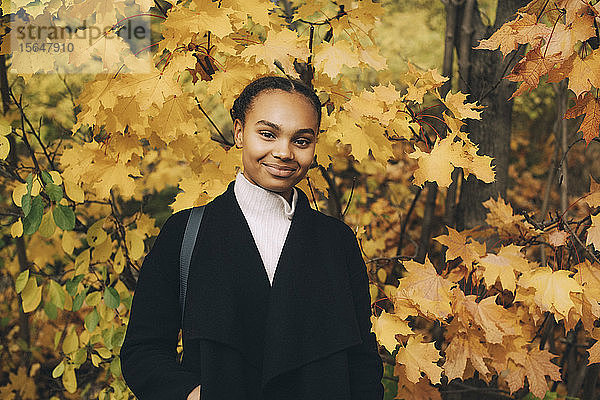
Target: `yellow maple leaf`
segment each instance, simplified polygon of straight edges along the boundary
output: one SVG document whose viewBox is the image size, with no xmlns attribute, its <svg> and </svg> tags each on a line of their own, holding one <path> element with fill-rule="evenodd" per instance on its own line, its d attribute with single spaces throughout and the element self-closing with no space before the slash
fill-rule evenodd
<svg viewBox="0 0 600 400">
<path fill-rule="evenodd" d="M 437 388 L 432 385 L 428 378 L 422 377 L 416 384 L 407 379 L 406 372 L 406 366 L 402 364 L 396 363 L 394 367 L 393 375 L 398 377 L 397 398 L 416 400 L 443 400 Z"/>
<path fill-rule="evenodd" d="M 591 90 L 591 86 L 600 87 L 600 70 L 598 66 L 600 63 L 600 49 L 597 49 L 583 59 L 578 56 L 574 57 L 572 68 L 569 74 L 568 88 L 572 90 L 578 98 L 583 93 Z"/>
<path fill-rule="evenodd" d="M 560 367 L 549 360 L 556 356 L 545 350 L 541 350 L 534 348 L 529 350 L 522 348 L 518 351 L 513 351 L 508 353 L 508 358 L 512 360 L 521 367 L 510 371 L 511 379 L 514 382 L 510 385 L 512 392 L 514 387 L 519 388 L 523 386 L 524 378 L 527 377 L 530 392 L 539 398 L 543 398 L 548 390 L 548 386 L 545 377 L 547 375 L 554 381 L 561 381 Z"/>
<path fill-rule="evenodd" d="M 423 265 L 414 261 L 405 261 L 403 264 L 407 271 L 405 276 L 399 280 L 399 284 L 396 294 L 396 301 L 401 301 L 405 299 L 414 304 L 424 315 L 439 319 L 444 319 L 450 314 L 451 309 L 449 293 L 453 283 L 439 275 L 431 263 L 427 256 Z"/>
<path fill-rule="evenodd" d="M 379 343 L 383 345 L 391 354 L 399 343 L 395 337 L 396 334 L 405 335 L 411 335 L 414 333 L 405 320 L 394 314 L 387 313 L 384 309 L 379 317 L 372 316 L 372 330 L 375 334 Z"/>
<path fill-rule="evenodd" d="M 279 33 L 273 30 L 269 30 L 267 34 L 267 38 L 264 43 L 252 44 L 247 47 L 240 53 L 240 57 L 247 60 L 254 58 L 256 62 L 263 62 L 270 70 L 276 70 L 274 63 L 275 59 L 282 64 L 286 72 L 294 72 L 293 63 L 294 58 L 301 60 L 306 60 L 310 54 L 306 40 L 298 37 L 296 32 L 286 29 L 282 29 Z"/>
<path fill-rule="evenodd" d="M 339 40 L 335 44 L 324 42 L 315 47 L 314 65 L 317 70 L 324 73 L 334 79 L 341 71 L 343 65 L 350 67 L 358 67 L 360 60 L 359 55 L 355 53 L 349 41 Z"/>
<path fill-rule="evenodd" d="M 537 233 L 541 233 L 533 227 L 530 223 L 526 221 L 524 217 L 520 215 L 514 215 L 513 212 L 512 206 L 499 196 L 497 200 L 491 197 L 481 204 L 489 210 L 486 216 L 486 223 L 495 228 L 503 235 L 511 236 L 512 235 L 519 236 Z"/>
<path fill-rule="evenodd" d="M 452 162 L 456 158 L 457 154 L 452 146 L 452 138 L 437 139 L 430 153 L 423 152 L 419 148 L 415 148 L 415 152 L 409 154 L 410 158 L 418 159 L 418 167 L 414 174 L 414 185 L 422 186 L 426 181 L 435 182 L 442 187 L 448 187 L 452 182 L 451 175 L 454 169 Z"/>
<path fill-rule="evenodd" d="M 234 11 L 230 8 L 224 7 L 218 8 L 215 6 L 209 8 L 204 5 L 203 9 L 195 11 L 179 4 L 169 10 L 168 16 L 162 25 L 165 32 L 173 32 L 172 34 L 178 43 L 186 43 L 191 41 L 193 34 L 204 34 L 209 31 L 218 38 L 222 38 L 233 32 L 229 16 Z"/>
<path fill-rule="evenodd" d="M 473 103 L 466 103 L 467 95 L 461 92 L 453 94 L 449 91 L 444 99 L 439 98 L 453 114 L 457 118 L 462 120 L 467 118 L 474 119 L 481 119 L 481 111 L 477 111 L 486 107 L 477 104 L 477 102 Z"/>
<path fill-rule="evenodd" d="M 591 176 L 590 179 L 590 188 L 588 193 L 584 196 L 584 200 L 590 208 L 592 208 L 600 206 L 600 184 L 595 181 Z"/>
<path fill-rule="evenodd" d="M 472 263 L 479 260 L 486 252 L 486 245 L 473 240 L 465 235 L 464 233 L 457 231 L 451 227 L 447 227 L 448 231 L 448 235 L 442 235 L 432 238 L 448 248 L 446 252 L 446 260 L 452 260 L 460 257 L 467 267 L 471 267 Z"/>
<path fill-rule="evenodd" d="M 220 7 L 229 7 L 233 9 L 242 16 L 241 20 L 240 27 L 246 23 L 246 16 L 252 17 L 252 22 L 268 27 L 270 23 L 269 11 L 275 7 L 275 5 L 267 0 L 223 0 Z"/>
<path fill-rule="evenodd" d="M 600 214 L 590 216 L 591 220 L 591 225 L 588 230 L 587 233 L 586 246 L 592 244 L 596 250 L 600 250 Z"/>
<path fill-rule="evenodd" d="M 559 320 L 567 317 L 570 309 L 576 307 L 569 295 L 572 292 L 580 294 L 583 290 L 582 286 L 569 276 L 571 271 L 563 270 L 553 271 L 548 267 L 540 267 L 524 273 L 518 280 L 518 285 L 525 288 L 535 287 L 534 301 L 539 306 L 542 311 L 549 311 L 555 314 L 556 319 Z"/>
<path fill-rule="evenodd" d="M 590 347 L 587 351 L 589 354 L 588 365 L 600 362 L 600 341 L 597 341 L 594 345 Z"/>
<path fill-rule="evenodd" d="M 463 379 L 468 360 L 471 362 L 472 366 L 480 372 L 484 376 L 490 373 L 490 372 L 483 358 L 490 358 L 487 348 L 481 343 L 481 339 L 476 334 L 468 334 L 460 332 L 452 338 L 445 350 L 446 360 L 443 365 L 444 373 L 448 378 L 449 381 L 456 378 Z"/>
<path fill-rule="evenodd" d="M 406 376 L 411 382 L 416 383 L 421 379 L 421 371 L 427 376 L 432 383 L 440 383 L 442 369 L 435 363 L 439 360 L 440 355 L 433 342 L 429 343 L 422 342 L 424 336 L 418 335 L 409 338 L 406 346 L 399 349 L 395 360 L 406 367 Z"/>
<path fill-rule="evenodd" d="M 516 272 L 525 272 L 531 270 L 532 266 L 520 251 L 522 247 L 511 244 L 501 248 L 498 254 L 488 254 L 479 260 L 479 264 L 484 268 L 483 275 L 484 280 L 488 288 L 492 286 L 499 280 L 503 287 L 501 288 L 514 292 L 516 288 Z"/>
</svg>

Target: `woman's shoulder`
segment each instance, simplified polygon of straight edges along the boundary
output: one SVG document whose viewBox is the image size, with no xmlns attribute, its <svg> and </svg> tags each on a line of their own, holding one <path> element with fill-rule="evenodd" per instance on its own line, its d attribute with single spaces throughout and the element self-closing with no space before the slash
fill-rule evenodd
<svg viewBox="0 0 600 400">
<path fill-rule="evenodd" d="M 320 229 L 326 232 L 337 235 L 338 239 L 346 240 L 350 238 L 355 236 L 354 232 L 352 229 L 345 221 L 311 208 L 311 211 Z"/>
</svg>

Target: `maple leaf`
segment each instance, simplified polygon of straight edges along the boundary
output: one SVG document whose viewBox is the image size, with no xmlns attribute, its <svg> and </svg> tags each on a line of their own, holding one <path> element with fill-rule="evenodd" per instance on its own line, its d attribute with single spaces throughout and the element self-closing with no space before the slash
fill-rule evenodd
<svg viewBox="0 0 600 400">
<path fill-rule="evenodd" d="M 477 296 L 473 295 L 465 296 L 464 292 L 458 288 L 453 288 L 451 295 L 453 314 L 463 327 L 458 330 L 469 331 L 474 324 L 480 327 L 489 343 L 502 343 L 503 338 L 508 335 L 513 336 L 522 334 L 514 309 L 508 310 L 503 307 L 499 306 L 496 302 L 497 295 L 486 298 L 476 303 Z"/>
<path fill-rule="evenodd" d="M 600 341 L 595 341 L 597 342 L 586 351 L 589 353 L 588 365 L 589 365 L 600 362 Z"/>
<path fill-rule="evenodd" d="M 175 140 L 178 136 L 194 134 L 197 129 L 196 122 L 202 119 L 192 94 L 187 92 L 181 96 L 171 96 L 167 98 L 162 106 L 158 115 L 150 117 L 150 127 L 167 144 Z"/>
<path fill-rule="evenodd" d="M 542 311 L 549 311 L 558 316 L 557 320 L 567 317 L 569 312 L 575 305 L 568 294 L 572 292 L 579 293 L 583 291 L 582 286 L 576 282 L 573 278 L 569 277 L 571 271 L 563 270 L 554 271 L 549 267 L 540 267 L 524 273 L 518 280 L 519 286 L 526 288 L 535 287 L 534 301 L 539 306 Z"/>
<path fill-rule="evenodd" d="M 407 400 L 442 400 L 440 393 L 431 383 L 428 378 L 421 378 L 416 384 L 407 379 L 406 372 L 406 366 L 402 364 L 396 363 L 394 366 L 394 370 L 393 374 L 398 377 L 397 398 L 401 398 Z"/>
<path fill-rule="evenodd" d="M 544 52 L 547 54 L 559 54 L 564 57 L 569 56 L 573 53 L 575 44 L 580 41 L 584 42 L 589 38 L 595 35 L 594 22 L 594 16 L 586 13 L 566 24 L 559 22 L 554 26 L 554 30 L 547 40 L 547 42 L 544 46 Z"/>
<path fill-rule="evenodd" d="M 592 86 L 597 88 L 600 87 L 600 68 L 597 67 L 600 63 L 600 49 L 596 49 L 590 54 L 583 58 L 576 56 L 573 59 L 571 68 L 568 74 L 569 79 L 568 86 L 578 97 L 585 92 L 591 90 Z"/>
<path fill-rule="evenodd" d="M 462 120 L 467 118 L 474 119 L 481 119 L 481 111 L 477 111 L 486 107 L 477 104 L 477 102 L 473 103 L 466 103 L 467 95 L 464 93 L 460 92 L 453 94 L 449 91 L 443 101 L 440 97 L 440 99 L 453 114 L 457 118 Z"/>
<path fill-rule="evenodd" d="M 587 233 L 586 246 L 592 244 L 596 250 L 600 250 L 600 214 L 590 216 L 591 220 L 591 225 L 588 230 Z"/>
<path fill-rule="evenodd" d="M 522 247 L 511 244 L 501 248 L 498 254 L 488 254 L 479 260 L 479 264 L 484 268 L 483 275 L 484 280 L 488 288 L 492 286 L 499 280 L 503 287 L 501 288 L 514 292 L 516 288 L 516 279 L 515 272 L 525 272 L 531 270 L 532 267 L 527 259 L 526 260 L 520 251 Z"/>
<path fill-rule="evenodd" d="M 490 165 L 493 158 L 485 155 L 478 155 L 477 152 L 479 148 L 463 135 L 462 140 L 457 142 L 453 142 L 452 145 L 455 154 L 459 154 L 453 161 L 453 165 L 463 169 L 465 179 L 471 174 L 475 175 L 476 178 L 486 183 L 492 183 L 495 179 L 495 175 L 494 166 Z"/>
<path fill-rule="evenodd" d="M 446 260 L 452 260 L 460 257 L 467 267 L 471 267 L 472 263 L 479 260 L 486 252 L 486 245 L 473 240 L 465 235 L 464 233 L 457 231 L 451 227 L 447 227 L 448 231 L 448 235 L 442 235 L 432 238 L 448 248 L 446 252 Z"/>
<path fill-rule="evenodd" d="M 448 378 L 449 381 L 456 378 L 463 379 L 468 360 L 471 362 L 472 366 L 480 372 L 484 376 L 490 373 L 490 372 L 483 358 L 491 358 L 486 348 L 482 343 L 478 335 L 472 334 L 466 334 L 463 332 L 453 336 L 445 350 L 446 360 L 443 365 L 444 373 Z"/>
<path fill-rule="evenodd" d="M 590 297 L 596 299 L 600 298 L 600 266 L 596 263 L 592 264 L 587 260 L 572 267 L 578 272 L 573 276 L 574 280 L 583 286 L 584 293 L 588 293 Z"/>
<path fill-rule="evenodd" d="M 317 70 L 322 72 L 332 78 L 336 78 L 341 71 L 343 65 L 350 67 L 358 67 L 360 60 L 359 55 L 355 53 L 349 41 L 339 40 L 335 44 L 324 42 L 315 47 L 314 65 Z"/>
<path fill-rule="evenodd" d="M 407 271 L 405 276 L 399 280 L 399 284 L 396 294 L 396 299 L 401 300 L 406 299 L 413 303 L 425 316 L 432 316 L 437 319 L 445 319 L 451 312 L 449 293 L 450 289 L 454 284 L 439 275 L 427 257 L 423 265 L 414 261 L 406 261 L 402 264 Z"/>
<path fill-rule="evenodd" d="M 507 356 L 522 368 L 516 368 L 510 372 L 512 384 L 509 384 L 512 393 L 514 388 L 521 388 L 524 383 L 524 378 L 527 377 L 530 392 L 539 398 L 543 398 L 548 390 L 548 386 L 546 381 L 545 376 L 549 376 L 553 381 L 561 381 L 560 367 L 549 360 L 556 356 L 545 350 L 541 350 L 534 348 L 527 350 L 522 348 L 518 351 L 510 351 Z"/>
<path fill-rule="evenodd" d="M 596 137 L 600 134 L 600 100 L 594 97 L 591 92 L 588 92 L 583 96 L 576 98 L 576 104 L 565 113 L 565 118 L 574 118 L 585 113 L 585 116 L 577 132 L 582 132 L 584 138 L 587 144 L 588 144 Z"/>
<path fill-rule="evenodd" d="M 483 330 L 486 338 L 489 343 L 502 343 L 502 339 L 508 335 L 515 336 L 521 334 L 520 326 L 514 313 L 497 304 L 496 301 L 497 295 L 486 298 L 477 303 L 475 301 L 476 295 L 466 296 L 472 301 L 467 303 L 467 309 L 473 316 L 475 321 Z"/>
<path fill-rule="evenodd" d="M 228 7 L 233 9 L 242 16 L 241 20 L 240 27 L 245 24 L 246 16 L 251 17 L 253 22 L 263 26 L 268 27 L 270 23 L 270 18 L 269 13 L 272 8 L 274 8 L 274 4 L 266 0 L 223 0 L 221 7 Z"/>
<path fill-rule="evenodd" d="M 500 195 L 497 200 L 493 199 L 492 197 L 481 204 L 490 211 L 486 216 L 486 223 L 495 228 L 501 233 L 508 236 L 522 236 L 538 232 L 530 223 L 526 221 L 524 217 L 520 215 L 514 215 L 511 205 L 505 202 L 505 201 Z"/>
<path fill-rule="evenodd" d="M 163 30 L 170 36 L 172 40 L 178 43 L 189 43 L 195 34 L 204 34 L 209 31 L 218 38 L 222 38 L 234 32 L 233 31 L 229 16 L 234 11 L 230 8 L 222 7 L 203 7 L 203 9 L 196 11 L 178 4 L 169 10 L 166 20 L 162 24 Z"/>
<path fill-rule="evenodd" d="M 422 186 L 426 181 L 435 182 L 442 187 L 448 187 L 452 182 L 451 175 L 454 169 L 452 161 L 458 158 L 456 153 L 453 149 L 452 144 L 452 139 L 448 137 L 436 140 L 430 153 L 423 152 L 419 148 L 415 148 L 414 152 L 407 156 L 418 160 L 418 167 L 414 174 L 415 179 L 414 182 L 415 185 Z"/>
<path fill-rule="evenodd" d="M 257 63 L 261 61 L 271 70 L 275 69 L 274 62 L 276 60 L 280 62 L 286 71 L 294 71 L 293 62 L 294 58 L 302 60 L 307 59 L 310 54 L 306 41 L 298 37 L 296 32 L 286 29 L 282 29 L 279 33 L 272 30 L 268 31 L 266 40 L 262 43 L 249 45 L 240 53 L 240 57 L 247 60 L 254 58 Z"/>
<path fill-rule="evenodd" d="M 387 313 L 384 309 L 379 317 L 372 316 L 372 329 L 375 333 L 378 341 L 381 344 L 391 353 L 392 353 L 398 344 L 398 342 L 395 337 L 396 334 L 405 335 L 411 335 L 414 333 L 405 320 L 394 314 Z"/>
<path fill-rule="evenodd" d="M 481 49 L 494 50 L 499 48 L 504 57 L 513 50 L 517 49 L 519 44 L 531 44 L 532 46 L 541 41 L 541 38 L 550 34 L 552 29 L 543 24 L 538 24 L 536 16 L 528 13 L 518 12 L 514 20 L 509 21 L 504 24 L 496 31 L 492 35 L 489 39 L 480 40 L 479 45 L 473 49 Z"/>
<path fill-rule="evenodd" d="M 437 69 L 430 69 L 426 71 L 420 71 L 412 64 L 407 62 L 408 70 L 404 75 L 405 80 L 408 84 L 407 93 L 404 97 L 404 100 L 410 101 L 414 101 L 418 103 L 423 103 L 423 97 L 426 93 L 442 86 L 450 78 L 440 75 Z"/>
<path fill-rule="evenodd" d="M 600 206 L 600 184 L 595 182 L 595 181 L 591 176 L 590 181 L 590 188 L 588 193 L 584 197 L 584 202 L 591 208 Z"/>
<path fill-rule="evenodd" d="M 416 383 L 421 379 L 421 372 L 425 374 L 433 384 L 440 383 L 442 369 L 435 363 L 439 360 L 440 355 L 433 342 L 429 343 L 422 342 L 423 335 L 410 336 L 405 347 L 400 347 L 396 356 L 396 362 L 406 367 L 406 376 L 409 381 Z"/>
<path fill-rule="evenodd" d="M 526 92 L 526 91 L 530 91 L 538 86 L 540 77 L 549 73 L 562 59 L 561 54 L 556 54 L 548 56 L 544 56 L 541 52 L 540 48 L 536 47 L 528 52 L 524 58 L 517 63 L 510 74 L 505 77 L 507 79 L 516 82 L 523 82 L 511 96 L 509 100 Z"/>
</svg>

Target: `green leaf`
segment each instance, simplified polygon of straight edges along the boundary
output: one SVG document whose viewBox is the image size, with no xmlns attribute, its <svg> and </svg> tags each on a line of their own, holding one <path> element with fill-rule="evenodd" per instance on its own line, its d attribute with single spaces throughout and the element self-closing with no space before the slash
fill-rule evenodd
<svg viewBox="0 0 600 400">
<path fill-rule="evenodd" d="M 40 196 L 36 196 L 32 201 L 31 205 L 31 209 L 28 213 L 23 220 L 23 234 L 31 235 L 36 232 L 40 225 L 42 220 L 43 212 L 43 202 Z"/>
<path fill-rule="evenodd" d="M 66 298 L 66 295 L 61 285 L 54 280 L 50 280 L 50 285 L 49 290 L 51 301 L 59 308 L 63 309 Z"/>
<path fill-rule="evenodd" d="M 44 190 L 48 195 L 53 202 L 58 203 L 63 197 L 63 191 L 62 187 L 52 183 L 50 183 L 45 186 Z"/>
<path fill-rule="evenodd" d="M 86 315 L 85 320 L 85 327 L 90 333 L 94 331 L 98 324 L 100 319 L 99 313 L 97 311 L 95 307 L 91 312 Z"/>
<path fill-rule="evenodd" d="M 21 207 L 23 210 L 25 216 L 27 216 L 30 211 L 31 207 L 31 202 L 32 198 L 30 194 L 28 193 L 27 193 L 23 195 L 21 201 Z"/>
<path fill-rule="evenodd" d="M 69 295 L 74 296 L 76 293 L 78 284 L 83 280 L 84 276 L 84 274 L 80 274 L 73 277 L 73 278 L 66 282 L 66 289 L 69 294 Z"/>
<path fill-rule="evenodd" d="M 52 184 L 53 182 L 53 180 L 50 174 L 46 171 L 42 171 L 41 174 L 42 179 L 45 184 Z"/>
<path fill-rule="evenodd" d="M 30 194 L 31 194 L 33 178 L 32 172 L 31 174 L 30 172 L 26 178 L 27 188 L 27 193 Z"/>
<path fill-rule="evenodd" d="M 44 305 L 44 311 L 50 320 L 55 320 L 57 317 L 57 309 L 56 305 L 51 302 L 45 302 Z"/>
<path fill-rule="evenodd" d="M 122 326 L 117 328 L 116 328 L 111 338 L 111 344 L 113 348 L 122 346 L 125 336 L 126 331 L 126 327 Z"/>
<path fill-rule="evenodd" d="M 113 375 L 113 376 L 118 377 L 121 375 L 121 364 L 120 359 L 119 357 L 115 357 L 111 362 L 110 366 L 110 370 Z"/>
<path fill-rule="evenodd" d="M 73 306 L 72 311 L 78 311 L 82 306 L 84 301 L 87 294 L 87 287 L 86 290 L 83 292 L 76 295 L 73 300 Z"/>
<path fill-rule="evenodd" d="M 107 307 L 115 309 L 119 306 L 120 302 L 120 298 L 119 294 L 115 288 L 111 287 L 107 287 L 104 292 L 104 303 L 105 303 Z"/>
<path fill-rule="evenodd" d="M 73 363 L 74 363 L 76 368 L 77 368 L 86 361 L 87 357 L 87 351 L 86 347 L 82 347 L 75 352 L 73 356 Z"/>
<path fill-rule="evenodd" d="M 75 223 L 75 215 L 72 209 L 67 206 L 61 205 L 62 204 L 57 204 L 53 211 L 53 217 L 55 222 L 57 226 L 66 231 L 73 230 Z"/>
<path fill-rule="evenodd" d="M 29 271 L 28 269 L 26 270 L 21 272 L 18 276 L 15 283 L 15 288 L 18 295 L 24 288 L 27 283 L 29 276 Z"/>
</svg>

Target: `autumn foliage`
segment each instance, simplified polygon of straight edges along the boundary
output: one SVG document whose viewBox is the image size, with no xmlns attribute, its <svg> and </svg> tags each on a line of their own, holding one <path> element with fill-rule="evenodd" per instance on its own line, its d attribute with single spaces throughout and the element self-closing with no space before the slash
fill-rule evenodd
<svg viewBox="0 0 600 400">
<path fill-rule="evenodd" d="M 0 189 L 7 243 L 0 245 L 3 262 L 0 271 L 11 278 L 11 290 L 3 293 L 8 320 L 3 326 L 6 338 L 1 358 L 7 384 L 0 388 L 0 398 L 38 399 L 34 387 L 44 369 L 55 381 L 52 398 L 85 398 L 126 399 L 132 396 L 120 373 L 119 349 L 123 341 L 137 271 L 159 228 L 155 217 L 144 209 L 150 196 L 177 188 L 170 212 L 206 203 L 223 191 L 241 166 L 241 151 L 235 148 L 223 117 L 242 88 L 253 79 L 269 74 L 287 74 L 313 85 L 325 108 L 315 163 L 300 187 L 320 210 L 328 209 L 339 189 L 337 214 L 357 229 L 372 280 L 373 328 L 397 383 L 397 399 L 439 399 L 451 383 L 477 379 L 507 395 L 529 392 L 540 398 L 570 377 L 565 374 L 564 347 L 584 343 L 577 360 L 585 365 L 600 362 L 600 335 L 594 323 L 600 318 L 600 215 L 600 185 L 592 183 L 589 192 L 572 204 L 578 214 L 552 213 L 535 217 L 533 212 L 516 210 L 501 197 L 484 202 L 488 216 L 480 228 L 460 232 L 450 227 L 435 238 L 437 248 L 422 263 L 394 252 L 406 229 L 419 230 L 401 219 L 412 212 L 413 190 L 433 181 L 441 188 L 449 187 L 456 169 L 488 184 L 496 179 L 492 158 L 482 153 L 465 130 L 465 120 L 485 118 L 486 110 L 464 92 L 439 90 L 449 78 L 409 63 L 407 74 L 394 80 L 370 82 L 365 90 L 356 76 L 386 70 L 387 62 L 374 44 L 376 22 L 386 9 L 373 1 L 312 1 L 284 7 L 265 0 L 193 0 L 176 3 L 136 1 L 132 10 L 117 2 L 119 13 L 94 1 L 63 4 L 59 11 L 76 19 L 87 12 L 109 26 L 144 13 L 153 17 L 160 37 L 150 49 L 151 72 L 134 73 L 148 53 L 123 53 L 125 42 L 101 36 L 92 46 L 75 40 L 70 62 L 77 65 L 95 53 L 106 67 L 120 72 L 95 74 L 84 81 L 69 107 L 78 110 L 74 119 L 55 117 L 69 135 L 44 133 L 34 120 L 48 113 L 27 109 L 26 87 L 40 84 L 39 74 L 58 68 L 58 63 L 20 54 L 19 66 L 28 72 L 6 75 L 17 86 L 3 88 L 3 102 L 9 105 L 0 121 Z M 582 119 L 579 129 L 588 144 L 600 135 L 600 54 L 598 48 L 600 5 L 579 0 L 533 1 L 475 49 L 500 52 L 516 62 L 505 78 L 521 83 L 514 96 L 526 94 L 544 81 L 557 82 L 566 79 L 575 98 L 565 117 Z M 58 13 L 58 6 L 23 7 L 34 22 Z M 2 56 L 16 60 L 9 39 L 14 30 L 3 37 Z M 350 174 L 361 174 L 372 186 L 354 187 Z M 542 265 L 541 247 L 552 255 Z M 402 270 L 400 279 L 390 278 L 395 267 Z M 3 14 L 17 13 L 3 4 Z M 387 259 L 384 263 L 371 262 L 377 257 Z"/>
</svg>

